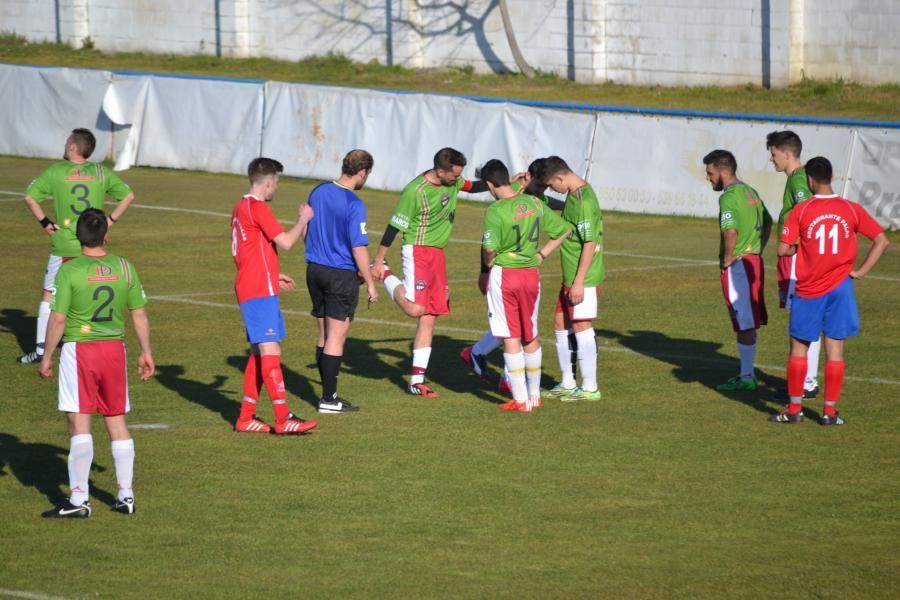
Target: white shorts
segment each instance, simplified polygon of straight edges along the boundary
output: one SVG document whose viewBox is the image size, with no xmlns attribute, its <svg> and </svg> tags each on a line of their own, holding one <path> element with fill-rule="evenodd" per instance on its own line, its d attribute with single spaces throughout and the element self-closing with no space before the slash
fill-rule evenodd
<svg viewBox="0 0 900 600">
<path fill-rule="evenodd" d="M 571 304 L 568 299 L 569 286 L 563 285 L 558 296 L 556 308 L 556 313 L 565 313 L 568 317 L 569 321 L 576 321 L 593 320 L 597 318 L 598 312 L 598 286 L 585 287 L 582 302 L 576 305 Z"/>
<path fill-rule="evenodd" d="M 130 400 L 128 390 L 125 348 L 123 340 L 103 340 L 105 341 L 69 342 L 62 345 L 59 364 L 58 409 L 63 412 L 89 414 L 98 413 L 105 416 L 113 416 L 128 413 L 130 409 Z"/>
<path fill-rule="evenodd" d="M 43 289 L 51 292 L 55 291 L 55 278 L 60 268 L 64 261 L 63 257 L 50 254 L 49 256 L 44 278 Z"/>
</svg>

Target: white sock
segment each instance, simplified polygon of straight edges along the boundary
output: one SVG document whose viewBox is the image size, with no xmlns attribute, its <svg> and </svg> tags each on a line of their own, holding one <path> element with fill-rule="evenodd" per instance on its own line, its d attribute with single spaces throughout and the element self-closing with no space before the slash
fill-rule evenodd
<svg viewBox="0 0 900 600">
<path fill-rule="evenodd" d="M 755 373 L 755 360 L 756 344 L 745 345 L 740 343 L 737 343 L 740 359 L 740 369 L 741 377 L 747 379 L 753 378 Z"/>
<path fill-rule="evenodd" d="M 514 354 L 504 353 L 504 358 L 509 374 L 510 383 L 513 399 L 518 403 L 526 403 L 528 399 L 528 394 L 525 371 L 525 355 L 523 351 Z"/>
<path fill-rule="evenodd" d="M 474 344 L 472 352 L 477 355 L 486 356 L 502 344 L 502 339 L 495 337 L 489 330 Z"/>
<path fill-rule="evenodd" d="M 539 399 L 540 395 L 541 366 L 542 362 L 542 349 L 539 347 L 534 353 L 524 353 L 524 358 L 525 372 L 528 396 L 531 400 Z"/>
<path fill-rule="evenodd" d="M 111 446 L 118 485 L 118 500 L 122 501 L 126 498 L 133 498 L 133 470 L 135 454 L 134 439 L 127 440 L 119 440 L 111 442 Z"/>
<path fill-rule="evenodd" d="M 50 306 L 50 302 L 41 301 L 39 305 L 37 321 L 36 342 L 37 346 L 37 350 L 41 355 L 43 352 L 47 328 L 51 312 Z"/>
<path fill-rule="evenodd" d="M 570 346 L 568 330 L 554 330 L 559 365 L 561 372 L 561 380 L 560 385 L 564 388 L 570 389 L 576 386 L 571 358 L 572 350 Z"/>
<path fill-rule="evenodd" d="M 402 281 L 395 275 L 391 275 L 384 278 L 383 282 L 386 289 L 389 297 L 393 300 L 395 291 L 398 286 L 402 285 Z"/>
<path fill-rule="evenodd" d="M 68 457 L 68 467 L 70 491 L 70 502 L 77 506 L 82 504 L 89 499 L 89 478 L 90 470 L 93 459 L 93 442 L 91 434 L 80 434 L 73 436 L 70 440 L 70 451 Z"/>
<path fill-rule="evenodd" d="M 809 344 L 807 359 L 807 373 L 804 387 L 808 390 L 815 388 L 817 385 L 817 377 L 821 343 L 821 339 L 817 339 Z"/>
<path fill-rule="evenodd" d="M 582 381 L 581 387 L 585 391 L 593 392 L 598 390 L 597 377 L 597 358 L 598 356 L 595 338 L 595 332 L 593 328 L 588 329 L 575 333 L 578 348 L 577 352 L 578 360 Z"/>
<path fill-rule="evenodd" d="M 431 352 L 431 347 L 425 347 L 413 349 L 412 368 L 413 373 L 410 380 L 410 384 L 423 383 Z"/>
</svg>

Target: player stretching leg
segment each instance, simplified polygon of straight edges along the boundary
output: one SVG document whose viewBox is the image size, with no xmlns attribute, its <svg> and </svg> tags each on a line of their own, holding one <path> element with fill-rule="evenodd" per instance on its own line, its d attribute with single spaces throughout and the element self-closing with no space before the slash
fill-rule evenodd
<svg viewBox="0 0 900 600">
<path fill-rule="evenodd" d="M 597 197 L 590 184 L 573 172 L 562 158 L 553 155 L 545 160 L 545 182 L 555 192 L 567 195 L 562 215 L 572 228 L 573 234 L 564 241 L 560 250 L 563 280 L 557 301 L 554 324 L 558 361 L 562 376 L 561 382 L 545 394 L 551 397 L 557 397 L 564 401 L 587 400 L 599 400 L 601 396 L 597 380 L 597 350 L 593 321 L 597 317 L 599 284 L 605 279 L 603 260 L 603 220 Z M 582 380 L 580 387 L 576 383 L 572 353 L 576 354 Z M 575 342 L 573 351 L 572 336 Z"/>
<path fill-rule="evenodd" d="M 831 187 L 832 165 L 824 157 L 815 157 L 806 163 L 806 173 L 809 187 L 815 195 L 793 209 L 787 217 L 778 248 L 778 256 L 797 255 L 796 272 L 796 293 L 790 315 L 791 353 L 787 366 L 789 403 L 781 413 L 770 417 L 772 422 L 800 424 L 804 419 L 802 408 L 804 378 L 807 372 L 808 346 L 824 331 L 826 356 L 825 371 L 824 408 L 820 423 L 825 426 L 844 425 L 844 420 L 836 410 L 843 384 L 845 367 L 843 349 L 845 339 L 859 334 L 859 319 L 853 280 L 860 280 L 874 267 L 889 244 L 882 227 L 859 205 L 836 195 Z M 857 232 L 874 241 L 861 266 L 854 270 L 857 253 Z"/>
<path fill-rule="evenodd" d="M 717 386 L 718 391 L 756 390 L 757 380 L 755 373 L 756 329 L 768 322 L 764 298 L 764 270 L 761 254 L 771 230 L 771 218 L 763 202 L 754 189 L 740 181 L 736 175 L 737 165 L 733 154 L 724 150 L 715 150 L 704 157 L 707 178 L 713 190 L 723 192 L 719 199 L 720 241 L 720 276 L 723 293 L 737 339 L 737 346 L 740 358 L 740 374 Z"/>
<path fill-rule="evenodd" d="M 92 132 L 86 129 L 74 129 L 66 141 L 63 160 L 52 165 L 30 184 L 25 193 L 24 201 L 47 234 L 51 236 L 51 250 L 45 273 L 42 297 L 38 311 L 36 339 L 36 349 L 19 358 L 21 363 L 30 363 L 40 361 L 43 353 L 55 277 L 61 264 L 80 255 L 81 248 L 75 234 L 78 217 L 88 208 L 102 208 L 106 196 L 110 196 L 120 202 L 108 217 L 109 226 L 118 221 L 133 201 L 134 195 L 129 187 L 110 169 L 100 164 L 87 161 L 96 147 L 96 140 Z M 56 222 L 52 221 L 38 204 L 52 197 Z"/>
<path fill-rule="evenodd" d="M 540 404 L 540 379 L 542 356 L 537 327 L 540 295 L 540 277 L 538 267 L 548 254 L 560 246 L 571 231 L 568 223 L 533 196 L 514 190 L 510 185 L 508 170 L 500 160 L 490 160 L 481 169 L 480 176 L 496 201 L 489 206 L 486 212 L 482 245 L 482 260 L 490 269 L 488 285 L 488 315 L 492 334 L 503 339 L 505 364 L 509 375 L 513 400 L 500 406 L 502 410 L 528 412 Z M 542 247 L 538 249 L 541 232 L 546 232 L 552 239 Z"/>
<path fill-rule="evenodd" d="M 46 349 L 39 367 L 40 377 L 52 377 L 52 354 L 61 341 L 67 342 L 62 346 L 59 370 L 59 410 L 66 412 L 70 439 L 68 467 L 71 494 L 69 500 L 41 514 L 49 518 L 88 518 L 91 514 L 89 495 L 89 477 L 94 452 L 91 424 L 93 412 L 103 415 L 110 440 L 118 487 L 114 510 L 127 515 L 135 512 L 133 481 L 135 446 L 127 426 L 126 413 L 130 411 L 124 338 L 124 312 L 129 309 L 141 350 L 138 363 L 138 374 L 144 382 L 153 375 L 155 368 L 150 345 L 150 326 L 144 307 L 147 299 L 135 269 L 128 260 L 106 253 L 108 218 L 102 211 L 92 208 L 81 211 L 76 228 L 77 237 L 82 247 L 82 255 L 61 266 L 58 272 L 46 337 Z"/>
<path fill-rule="evenodd" d="M 418 319 L 414 341 L 410 382 L 407 389 L 410 394 L 433 398 L 439 394 L 425 383 L 425 376 L 431 353 L 433 330 L 438 317 L 450 313 L 449 300 L 450 292 L 447 279 L 444 249 L 451 234 L 458 193 L 462 191 L 477 193 L 488 190 L 484 183 L 465 180 L 460 176 L 467 160 L 463 154 L 453 148 L 443 148 L 434 155 L 433 168 L 418 176 L 403 189 L 397 206 L 386 229 L 372 266 L 372 274 L 375 279 L 383 281 L 388 294 L 407 316 Z M 400 279 L 391 272 L 385 261 L 389 248 L 398 232 L 403 232 L 402 262 L 404 279 Z"/>
<path fill-rule="evenodd" d="M 245 371 L 244 392 L 240 414 L 235 426 L 235 431 L 243 432 L 287 434 L 302 434 L 316 427 L 316 422 L 301 419 L 289 412 L 280 361 L 280 342 L 286 335 L 279 299 L 279 289 L 288 290 L 294 288 L 294 279 L 279 272 L 278 249 L 290 250 L 305 233 L 313 211 L 306 204 L 300 206 L 297 223 L 286 232 L 268 208 L 277 190 L 279 174 L 283 171 L 282 163 L 268 158 L 256 158 L 248 166 L 248 175 L 251 185 L 249 192 L 235 204 L 232 215 L 232 252 L 237 269 L 235 289 L 250 346 L 250 354 Z M 262 384 L 266 388 L 273 405 L 275 420 L 274 430 L 255 415 Z"/>
<path fill-rule="evenodd" d="M 770 152 L 770 159 L 776 171 L 785 173 L 787 177 L 783 198 L 783 204 L 779 217 L 777 231 L 782 231 L 787 216 L 795 205 L 812 197 L 812 193 L 808 186 L 806 172 L 800 160 L 802 145 L 800 138 L 792 131 L 775 131 L 767 135 L 767 148 Z M 777 277 L 780 307 L 789 311 L 796 286 L 796 255 L 778 257 Z M 817 339 L 809 343 L 808 354 L 808 369 L 804 383 L 804 398 L 816 398 L 818 391 L 817 375 L 821 340 Z M 787 389 L 778 391 L 778 399 L 787 401 Z"/>
</svg>

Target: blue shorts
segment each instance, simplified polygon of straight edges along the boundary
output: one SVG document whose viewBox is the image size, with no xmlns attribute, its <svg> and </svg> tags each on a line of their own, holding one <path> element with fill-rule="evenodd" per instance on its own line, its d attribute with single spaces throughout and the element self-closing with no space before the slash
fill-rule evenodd
<svg viewBox="0 0 900 600">
<path fill-rule="evenodd" d="M 247 333 L 247 339 L 252 344 L 267 342 L 278 342 L 286 336 L 286 332 L 283 318 L 280 308 L 280 296 L 270 296 L 268 297 L 251 299 L 239 305 Z"/>
<path fill-rule="evenodd" d="M 858 335 L 859 331 L 859 317 L 852 278 L 848 277 L 838 287 L 820 297 L 806 298 L 795 295 L 792 301 L 790 317 L 790 335 L 799 340 L 811 342 L 817 340 L 823 330 L 826 337 L 839 340 Z"/>
</svg>

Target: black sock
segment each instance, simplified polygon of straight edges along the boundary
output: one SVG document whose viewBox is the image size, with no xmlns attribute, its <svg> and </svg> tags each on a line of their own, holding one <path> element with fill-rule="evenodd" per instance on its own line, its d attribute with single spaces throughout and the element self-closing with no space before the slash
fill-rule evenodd
<svg viewBox="0 0 900 600">
<path fill-rule="evenodd" d="M 316 346 L 316 366 L 318 370 L 320 376 L 320 380 L 322 380 L 322 358 L 324 351 L 324 347 Z"/>
<path fill-rule="evenodd" d="M 334 356 L 323 353 L 321 364 L 323 391 L 322 399 L 328 401 L 332 401 L 337 392 L 337 380 L 342 360 L 342 356 Z"/>
<path fill-rule="evenodd" d="M 574 332 L 568 335 L 569 344 L 570 352 L 570 360 L 572 367 L 573 378 L 577 373 L 578 357 L 577 353 L 578 345 Z"/>
</svg>

